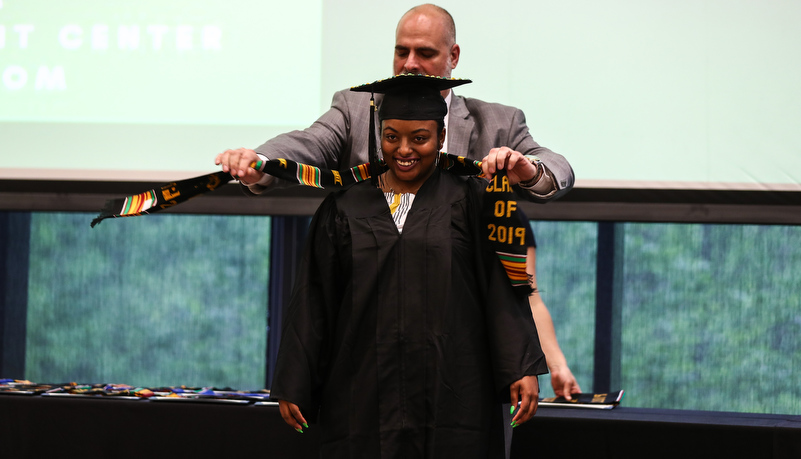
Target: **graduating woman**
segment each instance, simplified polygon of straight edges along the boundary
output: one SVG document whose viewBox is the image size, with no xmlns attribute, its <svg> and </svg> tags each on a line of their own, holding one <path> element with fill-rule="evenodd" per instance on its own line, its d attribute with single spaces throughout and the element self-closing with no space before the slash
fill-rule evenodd
<svg viewBox="0 0 801 459">
<path fill-rule="evenodd" d="M 445 138 L 444 119 L 448 107 L 439 92 L 468 81 L 405 74 L 353 89 L 384 94 L 379 111 L 381 150 L 386 171 L 327 197 L 314 216 L 293 294 L 284 316 L 283 333 L 271 392 L 286 423 L 299 431 L 316 421 L 321 429 L 321 457 L 368 458 L 487 458 L 504 456 L 500 402 L 513 400 L 515 426 L 527 421 L 536 412 L 538 387 L 536 375 L 548 372 L 525 294 L 516 292 L 496 252 L 490 246 L 482 214 L 488 186 L 486 179 L 453 175 L 443 165 L 439 151 Z M 538 169 L 511 151 L 505 161 L 512 181 L 534 179 Z M 519 242 L 525 252 L 524 237 Z"/>
</svg>

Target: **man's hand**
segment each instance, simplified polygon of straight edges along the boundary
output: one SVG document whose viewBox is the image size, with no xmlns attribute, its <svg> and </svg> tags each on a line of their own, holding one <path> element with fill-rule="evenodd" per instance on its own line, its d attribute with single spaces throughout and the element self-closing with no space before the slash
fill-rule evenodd
<svg viewBox="0 0 801 459">
<path fill-rule="evenodd" d="M 279 407 L 280 413 L 285 422 L 292 427 L 299 433 L 303 433 L 303 427 L 308 428 L 306 421 L 297 405 L 283 400 L 279 400 Z"/>
<path fill-rule="evenodd" d="M 497 170 L 506 169 L 509 180 L 512 185 L 522 182 L 527 182 L 534 178 L 537 173 L 537 168 L 521 153 L 506 147 L 492 148 L 489 153 L 482 161 L 482 168 L 486 179 L 491 180 Z"/>
<path fill-rule="evenodd" d="M 260 160 L 255 151 L 243 148 L 238 149 L 227 150 L 217 155 L 215 159 L 215 164 L 222 166 L 222 170 L 229 173 L 236 179 L 245 185 L 250 185 L 259 181 L 265 174 L 252 168 L 250 165 Z"/>
<path fill-rule="evenodd" d="M 520 402 L 519 408 L 512 419 L 512 427 L 516 427 L 530 420 L 536 412 L 538 407 L 538 397 L 539 391 L 538 380 L 536 376 L 526 376 L 510 385 L 510 391 L 511 401 L 513 411 L 517 406 L 518 399 Z"/>
</svg>

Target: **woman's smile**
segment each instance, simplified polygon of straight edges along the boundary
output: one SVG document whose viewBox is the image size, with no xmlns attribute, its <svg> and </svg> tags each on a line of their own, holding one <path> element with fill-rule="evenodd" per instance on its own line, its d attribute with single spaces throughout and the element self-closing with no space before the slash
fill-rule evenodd
<svg viewBox="0 0 801 459">
<path fill-rule="evenodd" d="M 412 168 L 419 163 L 420 159 L 418 158 L 396 158 L 395 161 L 397 165 L 398 165 L 400 169 L 408 170 Z"/>
</svg>

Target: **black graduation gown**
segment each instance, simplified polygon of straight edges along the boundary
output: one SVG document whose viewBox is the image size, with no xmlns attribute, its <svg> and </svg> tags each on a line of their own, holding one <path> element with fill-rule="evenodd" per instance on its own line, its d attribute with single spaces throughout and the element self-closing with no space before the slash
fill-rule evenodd
<svg viewBox="0 0 801 459">
<path fill-rule="evenodd" d="M 270 397 L 297 403 L 307 420 L 318 419 L 322 442 L 321 457 L 373 458 L 473 458 L 504 457 L 500 404 L 504 395 L 508 401 L 508 385 L 526 375 L 545 374 L 547 370 L 527 301 L 514 293 L 497 256 L 488 248 L 480 230 L 480 202 L 486 182 L 437 170 L 418 191 L 401 235 L 397 230 L 382 192 L 367 181 L 328 196 L 314 216 L 291 300 L 285 313 L 282 336 Z"/>
</svg>

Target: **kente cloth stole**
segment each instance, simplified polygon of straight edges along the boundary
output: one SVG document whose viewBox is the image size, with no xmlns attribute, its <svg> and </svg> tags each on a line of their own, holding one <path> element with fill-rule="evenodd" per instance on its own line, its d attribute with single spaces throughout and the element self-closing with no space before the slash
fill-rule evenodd
<svg viewBox="0 0 801 459">
<path fill-rule="evenodd" d="M 486 237 L 497 254 L 513 286 L 526 294 L 530 292 L 526 267 L 525 221 L 517 215 L 517 201 L 508 180 L 505 170 L 499 170 L 487 186 L 482 213 L 482 221 Z M 229 173 L 217 172 L 211 174 L 165 184 L 138 194 L 108 201 L 97 217 L 91 221 L 92 228 L 106 218 L 129 217 L 152 213 L 177 205 L 197 196 L 214 190 L 233 179 Z M 255 168 L 281 179 L 318 188 L 343 187 L 371 178 L 370 163 L 362 164 L 343 171 L 327 170 L 285 159 L 276 159 L 255 163 Z M 482 176 L 481 162 L 446 153 L 440 153 L 439 167 L 456 174 Z M 388 168 L 382 164 L 383 170 Z"/>
</svg>

